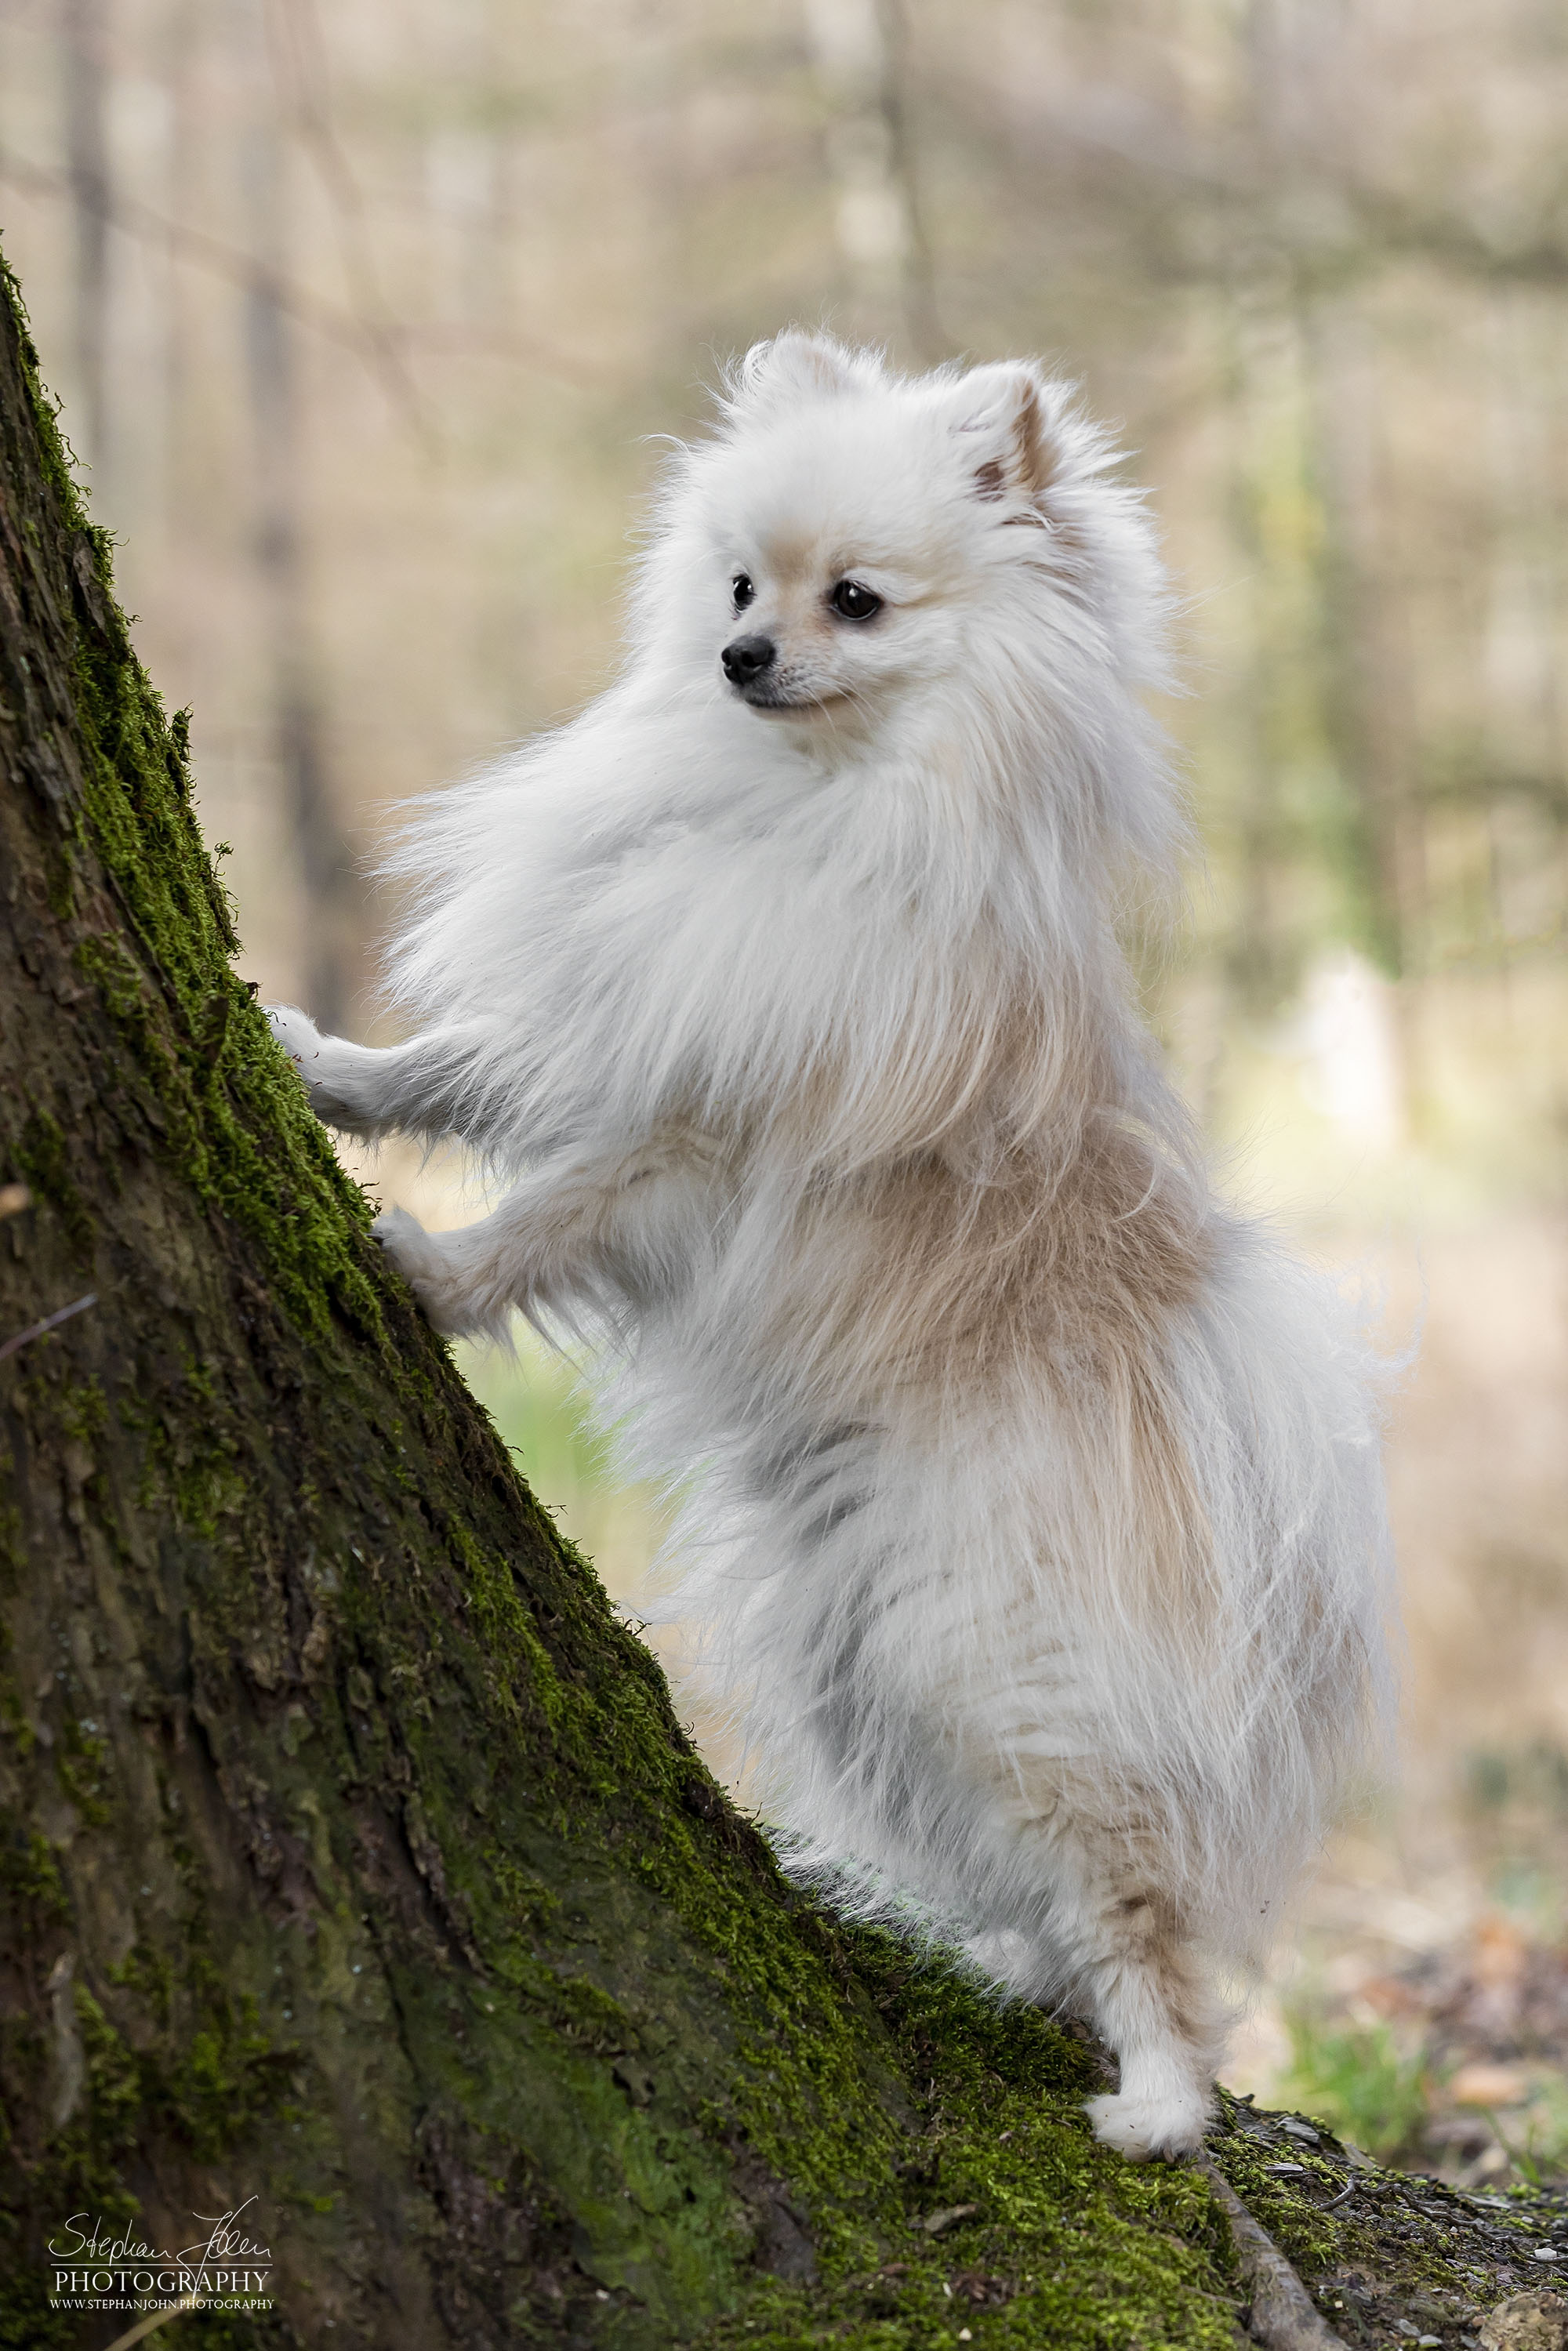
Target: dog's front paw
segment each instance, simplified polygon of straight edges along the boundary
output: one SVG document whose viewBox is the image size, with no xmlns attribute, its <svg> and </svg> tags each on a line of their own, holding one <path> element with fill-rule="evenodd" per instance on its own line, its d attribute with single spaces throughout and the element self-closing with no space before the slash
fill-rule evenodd
<svg viewBox="0 0 1568 2351">
<path fill-rule="evenodd" d="M 1134 2161 L 1193 2153 L 1201 2145 L 1209 2117 L 1209 2099 L 1196 2091 L 1171 2091 L 1158 2095 L 1109 2094 L 1089 2100 L 1084 2107 L 1099 2141 Z"/>
<path fill-rule="evenodd" d="M 391 1262 L 417 1290 L 421 1283 L 437 1279 L 441 1270 L 440 1238 L 429 1234 L 416 1217 L 402 1207 L 394 1207 L 379 1213 L 371 1227 L 371 1237 L 379 1243 Z"/>
<path fill-rule="evenodd" d="M 269 1004 L 262 1008 L 274 1036 L 308 1084 L 310 1069 L 319 1059 L 322 1039 L 311 1018 L 297 1007 Z"/>
<path fill-rule="evenodd" d="M 351 1066 L 360 1050 L 343 1040 L 321 1034 L 309 1016 L 295 1007 L 271 1006 L 263 1008 L 273 1034 L 302 1077 L 312 1110 L 324 1122 L 342 1131 L 358 1131 L 362 1123 L 361 1108 L 352 1097 Z"/>
<path fill-rule="evenodd" d="M 476 1327 L 475 1319 L 451 1259 L 451 1245 L 443 1236 L 428 1233 L 414 1216 L 401 1207 L 392 1207 L 377 1217 L 371 1228 L 372 1237 L 380 1243 L 388 1259 L 408 1282 L 431 1324 L 439 1332 L 449 1336 L 465 1335 Z"/>
</svg>

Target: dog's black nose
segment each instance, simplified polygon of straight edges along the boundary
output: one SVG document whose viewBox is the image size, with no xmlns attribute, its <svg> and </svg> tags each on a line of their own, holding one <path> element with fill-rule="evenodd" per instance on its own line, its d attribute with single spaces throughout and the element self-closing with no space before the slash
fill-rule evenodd
<svg viewBox="0 0 1568 2351">
<path fill-rule="evenodd" d="M 769 668 L 776 658 L 777 649 L 772 640 L 758 632 L 737 638 L 723 649 L 721 660 L 727 678 L 736 686 L 744 686 Z"/>
</svg>

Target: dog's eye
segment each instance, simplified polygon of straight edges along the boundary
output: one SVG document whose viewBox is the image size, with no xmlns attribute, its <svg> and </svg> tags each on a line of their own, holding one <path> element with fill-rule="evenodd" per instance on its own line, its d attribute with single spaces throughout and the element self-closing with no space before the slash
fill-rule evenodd
<svg viewBox="0 0 1568 2351">
<path fill-rule="evenodd" d="M 831 606 L 845 618 L 857 621 L 868 620 L 882 609 L 883 600 L 873 591 L 859 582 L 845 578 L 837 583 L 830 598 Z"/>
<path fill-rule="evenodd" d="M 732 581 L 732 598 L 735 610 L 738 611 L 747 608 L 755 599 L 756 591 L 754 583 L 748 575 L 743 572 L 737 574 Z"/>
</svg>

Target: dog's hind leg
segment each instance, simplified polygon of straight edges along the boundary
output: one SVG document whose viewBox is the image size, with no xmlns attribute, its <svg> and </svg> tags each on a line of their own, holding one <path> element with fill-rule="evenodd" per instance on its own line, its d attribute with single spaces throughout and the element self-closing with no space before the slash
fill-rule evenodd
<svg viewBox="0 0 1568 2351">
<path fill-rule="evenodd" d="M 1223 2047 L 1228 2017 L 1172 1900 L 1136 1868 L 1127 1844 L 1113 1859 L 1100 1857 L 1100 1834 L 1092 1829 L 1085 1837 L 1071 1830 L 1053 1840 L 1050 1933 L 1054 1977 L 1062 1986 L 1066 2005 L 1087 2016 L 1120 2061 L 1120 2087 L 1089 2101 L 1086 2109 L 1098 2138 L 1133 2159 L 1192 2152 L 1201 2142 L 1211 2112 L 1214 2072 Z"/>
<path fill-rule="evenodd" d="M 1214 2067 L 1220 2040 L 1218 2004 L 1207 1991 L 1179 1938 L 1129 1919 L 1107 1934 L 1105 1949 L 1093 1963 L 1086 1982 L 1097 2027 L 1120 2058 L 1120 2087 L 1089 2101 L 1086 2109 L 1099 2139 L 1134 2159 L 1192 2152 L 1202 2140 L 1212 2108 Z"/>
</svg>

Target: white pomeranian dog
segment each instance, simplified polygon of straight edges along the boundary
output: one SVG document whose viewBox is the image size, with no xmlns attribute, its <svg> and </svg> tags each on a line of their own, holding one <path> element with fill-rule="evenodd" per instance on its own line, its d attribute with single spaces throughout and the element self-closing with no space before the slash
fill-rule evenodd
<svg viewBox="0 0 1568 2351">
<path fill-rule="evenodd" d="M 392 967 L 414 1034 L 389 1050 L 324 1037 L 297 1010 L 271 1015 L 321 1117 L 359 1135 L 458 1136 L 516 1186 L 483 1222 L 435 1235 L 393 1208 L 376 1229 L 441 1332 L 499 1333 L 512 1311 L 599 1341 L 612 1415 L 643 1468 L 693 1482 L 673 1549 L 683 1577 L 664 1612 L 701 1624 L 705 1682 L 732 1709 L 791 1865 L 883 1914 L 935 1914 L 1012 1993 L 1087 2017 L 1120 2058 L 1120 2087 L 1088 2108 L 1100 2138 L 1134 2158 L 1194 2149 L 1203 2136 L 1228 2015 L 1328 1818 L 1384 1690 L 1387 1571 L 1375 1365 L 1333 1289 L 1213 1196 L 1199 1146 L 1140 1019 L 1117 913 L 1173 874 L 1183 830 L 1165 745 L 1139 695 L 1165 682 L 1165 580 L 1139 494 L 1115 481 L 1107 437 L 1030 361 L 898 378 L 874 357 L 793 331 L 752 350 L 733 376 L 715 435 L 675 460 L 638 585 L 626 673 L 580 720 L 427 805 L 401 859 L 424 892 Z"/>
</svg>

